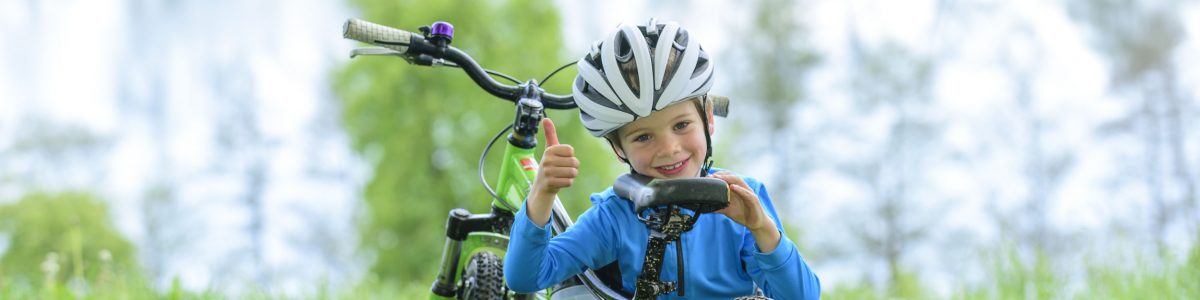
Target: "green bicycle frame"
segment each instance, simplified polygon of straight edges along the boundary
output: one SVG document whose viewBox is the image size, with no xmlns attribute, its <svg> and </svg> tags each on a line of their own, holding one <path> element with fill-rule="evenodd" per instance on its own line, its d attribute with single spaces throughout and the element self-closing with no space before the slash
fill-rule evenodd
<svg viewBox="0 0 1200 300">
<path fill-rule="evenodd" d="M 498 179 L 496 193 L 498 197 L 492 200 L 493 213 L 498 212 L 510 214 L 516 213 L 520 208 L 529 192 L 530 187 L 537 174 L 539 163 L 534 154 L 536 147 L 527 148 L 518 146 L 512 140 L 508 140 L 502 158 Z M 443 252 L 443 274 L 438 276 L 453 274 L 451 278 L 438 278 L 450 282 L 457 282 L 463 275 L 466 266 L 472 257 L 481 252 L 492 252 L 502 259 L 506 253 L 509 239 L 507 235 L 501 233 L 482 230 L 473 230 L 467 234 L 461 243 L 448 238 Z M 454 299 L 456 298 L 430 293 L 429 299 Z M 467 212 L 463 210 L 457 213 L 465 220 Z M 451 212 L 451 219 L 455 217 L 455 212 Z M 457 254 L 455 258 L 445 257 Z M 455 262 L 444 261 L 452 258 Z"/>
<path fill-rule="evenodd" d="M 500 165 L 500 176 L 496 192 L 500 199 L 493 198 L 492 203 L 497 209 L 508 210 L 508 208 L 515 208 L 519 210 L 529 192 L 529 187 L 538 174 L 538 161 L 534 156 L 534 149 L 524 149 L 510 143 L 505 143 L 503 161 Z M 463 263 L 480 252 L 492 252 L 503 258 L 509 247 L 509 236 L 497 233 L 479 232 L 467 234 L 467 239 L 462 241 L 460 251 L 442 252 L 447 253 L 458 252 L 458 267 L 455 271 L 455 278 L 462 278 L 462 273 L 464 269 Z M 441 296 L 431 293 L 429 299 L 456 299 L 449 296 Z M 509 206 L 499 203 L 503 199 Z"/>
<path fill-rule="evenodd" d="M 501 166 L 497 192 L 500 199 L 493 199 L 493 205 L 505 209 L 510 207 L 519 209 L 528 193 L 532 182 L 536 177 L 539 166 L 538 161 L 534 156 L 534 149 L 525 149 L 508 143 L 505 149 Z M 508 203 L 500 203 L 501 199 Z"/>
</svg>

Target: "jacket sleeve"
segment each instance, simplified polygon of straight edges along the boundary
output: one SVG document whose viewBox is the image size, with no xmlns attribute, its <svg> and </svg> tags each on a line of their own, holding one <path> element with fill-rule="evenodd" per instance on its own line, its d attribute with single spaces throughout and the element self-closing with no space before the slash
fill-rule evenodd
<svg viewBox="0 0 1200 300">
<path fill-rule="evenodd" d="M 559 282 L 588 268 L 598 268 L 615 260 L 611 245 L 615 245 L 615 235 L 609 222 L 603 219 L 612 214 L 601 205 L 596 205 L 582 214 L 575 224 L 562 234 L 552 237 L 548 227 L 539 227 L 528 218 L 524 208 L 516 214 L 505 259 L 504 274 L 508 286 L 511 290 L 522 293 L 531 293 L 548 288 Z"/>
<path fill-rule="evenodd" d="M 807 264 L 792 241 L 788 238 L 784 231 L 773 204 L 766 190 L 765 186 L 755 180 L 753 184 L 747 179 L 748 184 L 754 189 L 764 207 L 775 222 L 777 227 L 781 234 L 781 239 L 778 245 L 773 251 L 766 253 L 761 253 L 753 236 L 747 231 L 744 235 L 744 241 L 742 247 L 742 255 L 747 271 L 767 296 L 778 299 L 819 299 L 820 293 L 820 284 L 817 276 Z"/>
</svg>

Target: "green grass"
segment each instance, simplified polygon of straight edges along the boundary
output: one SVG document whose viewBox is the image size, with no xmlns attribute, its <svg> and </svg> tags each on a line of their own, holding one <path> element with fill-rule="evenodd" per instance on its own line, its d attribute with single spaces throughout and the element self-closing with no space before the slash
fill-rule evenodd
<svg viewBox="0 0 1200 300">
<path fill-rule="evenodd" d="M 948 297 L 942 297 L 927 288 L 928 284 L 920 280 L 916 274 L 901 271 L 896 284 L 882 287 L 860 282 L 826 287 L 822 297 L 826 299 L 1134 299 L 1200 299 L 1200 247 L 1195 247 L 1181 258 L 1172 255 L 1134 257 L 1120 262 L 1087 261 L 1083 278 L 1069 278 L 1042 254 L 1023 260 L 1013 251 L 1004 251 L 992 256 L 988 270 L 988 279 L 974 286 L 963 286 Z M 398 283 L 381 280 L 370 276 L 352 285 L 336 288 L 323 283 L 315 291 L 298 295 L 282 295 L 259 291 L 231 293 L 213 289 L 198 291 L 183 289 L 177 279 L 171 286 L 160 289 L 153 288 L 148 281 L 136 274 L 122 274 L 114 272 L 100 272 L 90 277 L 61 280 L 39 281 L 0 276 L 0 299 L 423 299 L 428 297 L 429 282 Z M 1067 290 L 1067 282 L 1076 282 L 1074 290 Z"/>
<path fill-rule="evenodd" d="M 1078 299 L 1200 299 L 1200 247 L 1194 246 L 1182 263 L 1164 263 L 1160 260 L 1147 259 L 1136 257 L 1132 259 L 1133 268 L 1103 265 L 1090 268 L 1088 274 L 1087 287 Z"/>
<path fill-rule="evenodd" d="M 984 282 L 971 286 L 961 286 L 947 298 L 954 299 L 1200 299 L 1200 246 L 1194 245 L 1183 259 L 1170 255 L 1135 256 L 1122 261 L 1089 261 L 1084 263 L 1086 271 L 1076 278 L 1071 278 L 1055 267 L 1060 266 L 1040 253 L 1024 260 L 1013 251 L 1001 251 L 992 255 L 987 270 L 987 278 Z M 821 297 L 827 299 L 942 299 L 936 293 L 923 287 L 920 281 L 901 272 L 900 280 L 891 287 L 878 287 L 868 283 L 851 283 L 826 288 Z M 1075 282 L 1076 288 L 1068 288 L 1068 282 Z"/>
<path fill-rule="evenodd" d="M 145 280 L 137 276 L 124 276 L 114 274 L 107 278 L 73 279 L 65 282 L 57 281 L 34 284 L 29 280 L 8 278 L 0 279 L 0 299 L 169 299 L 173 300 L 186 299 L 424 299 L 428 297 L 429 289 L 428 283 L 411 283 L 405 284 L 383 283 L 373 279 L 364 280 L 350 287 L 332 288 L 327 285 L 321 285 L 315 292 L 299 295 L 283 295 L 260 291 L 251 291 L 232 293 L 212 289 L 200 291 L 189 290 L 181 287 L 177 278 L 171 286 L 160 291 L 154 288 Z"/>
</svg>

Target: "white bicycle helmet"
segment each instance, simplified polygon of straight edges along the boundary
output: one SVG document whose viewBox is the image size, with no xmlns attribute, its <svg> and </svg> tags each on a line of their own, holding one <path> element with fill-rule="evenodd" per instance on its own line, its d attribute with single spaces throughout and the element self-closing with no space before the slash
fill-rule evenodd
<svg viewBox="0 0 1200 300">
<path fill-rule="evenodd" d="M 595 42 L 589 54 L 580 59 L 577 65 L 579 74 L 573 83 L 573 97 L 579 108 L 582 122 L 592 135 L 601 137 L 641 117 L 645 117 L 674 103 L 697 96 L 705 95 L 712 86 L 713 66 L 709 56 L 695 39 L 690 38 L 687 31 L 674 22 L 660 24 L 652 17 L 646 26 L 621 24 L 604 38 Z"/>
</svg>

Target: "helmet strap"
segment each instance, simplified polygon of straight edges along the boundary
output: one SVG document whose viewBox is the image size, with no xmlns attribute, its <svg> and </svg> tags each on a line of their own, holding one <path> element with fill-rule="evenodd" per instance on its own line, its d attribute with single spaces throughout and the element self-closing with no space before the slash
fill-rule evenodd
<svg viewBox="0 0 1200 300">
<path fill-rule="evenodd" d="M 699 176 L 704 177 L 708 175 L 713 163 L 712 158 L 711 160 L 713 150 L 710 131 L 709 129 L 710 125 L 708 121 L 709 117 L 707 108 L 709 100 L 706 93 L 702 98 L 699 108 L 705 137 L 707 150 Z"/>
</svg>

